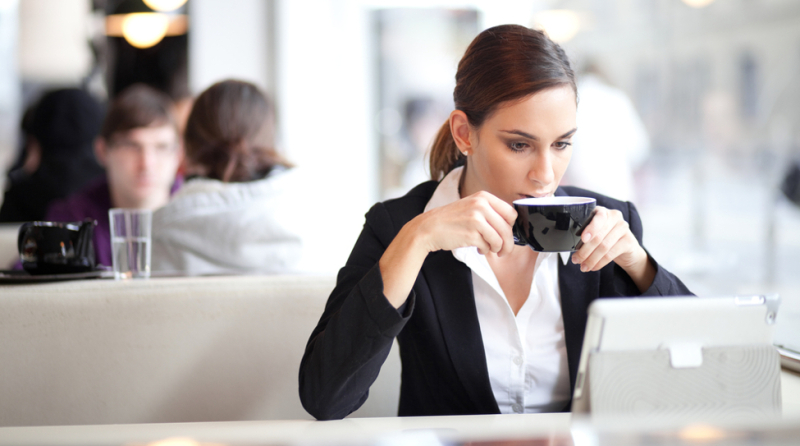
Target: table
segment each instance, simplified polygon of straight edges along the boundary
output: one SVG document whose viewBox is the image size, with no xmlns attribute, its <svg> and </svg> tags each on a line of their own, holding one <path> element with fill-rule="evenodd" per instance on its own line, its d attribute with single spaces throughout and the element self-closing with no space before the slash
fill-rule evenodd
<svg viewBox="0 0 800 446">
<path fill-rule="evenodd" d="M 566 413 L 549 414 L 497 415 L 390 418 L 358 418 L 324 422 L 301 420 L 147 424 L 0 428 L 0 445 L 67 445 L 184 446 L 255 445 L 374 445 L 387 446 L 411 444 L 427 446 L 462 445 L 579 445 L 632 444 L 695 444 L 724 439 L 719 444 L 763 444 L 788 445 L 800 441 L 800 419 L 781 419 L 752 422 L 695 424 L 689 423 L 639 423 L 624 419 L 612 420 L 601 423 Z"/>
<path fill-rule="evenodd" d="M 627 419 L 596 421 L 567 413 L 473 416 L 353 418 L 334 421 L 284 420 L 262 421 L 53 426 L 9 427 L 0 428 L 0 445 L 33 446 L 65 445 L 102 446 L 108 445 L 143 446 L 280 445 L 373 445 L 390 446 L 406 444 L 438 446 L 468 442 L 477 446 L 521 444 L 596 446 L 606 444 L 699 444 L 708 444 L 713 440 L 724 439 L 719 444 L 770 444 L 781 445 L 800 444 L 800 374 L 783 369 L 781 376 L 783 407 L 783 418 L 771 420 L 741 420 L 705 425 L 667 421 L 660 424 Z"/>
<path fill-rule="evenodd" d="M 0 428 L 0 444 L 29 445 L 115 445 L 145 443 L 172 437 L 190 437 L 204 443 L 256 444 L 354 444 L 378 438 L 402 437 L 421 438 L 434 434 L 452 438 L 467 436 L 478 439 L 489 438 L 501 431 L 512 436 L 550 436 L 569 433 L 571 416 L 567 413 L 545 414 L 428 417 L 352 418 L 334 421 L 283 420 L 238 422 L 179 423 L 115 425 L 25 427 Z"/>
<path fill-rule="evenodd" d="M 761 421 L 749 420 L 707 426 L 667 423 L 659 425 L 627 420 L 606 420 L 600 426 L 588 419 L 566 413 L 473 416 L 356 418 L 334 421 L 284 420 L 262 421 L 53 426 L 0 427 L 0 444 L 21 446 L 76 445 L 94 446 L 107 445 L 197 446 L 254 444 L 271 445 L 368 445 L 420 444 L 425 445 L 460 444 L 465 441 L 476 444 L 499 444 L 500 440 L 526 439 L 519 444 L 535 444 L 558 445 L 583 444 L 581 439 L 590 436 L 589 445 L 618 444 L 622 439 L 628 444 L 651 443 L 654 435 L 661 439 L 669 435 L 674 441 L 660 444 L 680 444 L 693 439 L 726 435 L 724 444 L 800 444 L 800 374 L 783 369 L 781 376 L 783 404 L 783 419 Z M 161 440 L 183 438 L 183 442 L 165 443 Z"/>
</svg>

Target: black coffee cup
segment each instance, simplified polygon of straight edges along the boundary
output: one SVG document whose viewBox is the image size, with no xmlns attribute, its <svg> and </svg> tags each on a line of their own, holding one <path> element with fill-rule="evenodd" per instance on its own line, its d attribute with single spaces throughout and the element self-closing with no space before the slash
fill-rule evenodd
<svg viewBox="0 0 800 446">
<path fill-rule="evenodd" d="M 82 222 L 61 223 L 57 222 L 26 222 L 20 228 L 18 242 L 18 247 L 23 269 L 33 275 L 75 273 L 94 271 L 96 262 L 93 240 L 93 232 L 96 221 L 88 219 Z"/>
<path fill-rule="evenodd" d="M 592 198 L 563 196 L 519 199 L 513 202 L 514 207 L 518 214 L 513 229 L 515 244 L 520 245 L 529 245 L 534 251 L 543 252 L 556 252 L 577 251 L 582 245 L 580 237 L 583 230 L 590 222 L 595 210 L 596 200 Z"/>
</svg>

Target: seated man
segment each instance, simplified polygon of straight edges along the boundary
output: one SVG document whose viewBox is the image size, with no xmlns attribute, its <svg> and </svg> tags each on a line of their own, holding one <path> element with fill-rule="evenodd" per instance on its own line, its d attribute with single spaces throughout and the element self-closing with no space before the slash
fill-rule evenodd
<svg viewBox="0 0 800 446">
<path fill-rule="evenodd" d="M 97 264 L 112 265 L 112 256 L 108 212 L 109 208 L 134 208 L 154 210 L 166 204 L 172 194 L 179 186 L 182 179 L 176 173 L 182 159 L 182 149 L 178 132 L 178 126 L 170 99 L 164 94 L 150 87 L 142 85 L 134 85 L 124 90 L 114 99 L 106 116 L 99 136 L 95 142 L 95 153 L 98 160 L 106 169 L 106 175 L 75 194 L 50 206 L 47 215 L 48 221 L 80 221 L 87 217 L 97 220 L 94 237 Z"/>
</svg>

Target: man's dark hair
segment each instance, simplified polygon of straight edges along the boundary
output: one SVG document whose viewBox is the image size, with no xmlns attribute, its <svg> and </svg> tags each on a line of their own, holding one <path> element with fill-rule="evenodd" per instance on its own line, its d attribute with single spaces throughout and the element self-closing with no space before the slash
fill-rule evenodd
<svg viewBox="0 0 800 446">
<path fill-rule="evenodd" d="M 99 135 L 109 141 L 116 134 L 129 131 L 136 128 L 167 125 L 173 126 L 177 132 L 178 124 L 173 112 L 173 104 L 170 98 L 166 94 L 144 84 L 134 84 L 124 90 L 112 101 Z"/>
</svg>

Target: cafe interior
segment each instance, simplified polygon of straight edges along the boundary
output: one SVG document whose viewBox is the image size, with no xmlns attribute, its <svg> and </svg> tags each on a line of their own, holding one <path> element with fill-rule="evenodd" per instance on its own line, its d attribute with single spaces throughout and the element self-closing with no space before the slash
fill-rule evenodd
<svg viewBox="0 0 800 446">
<path fill-rule="evenodd" d="M 83 0 L 0 0 L 0 187 L 8 191 L 24 150 L 23 116 L 48 90 L 80 88 L 105 108 L 127 87 L 142 82 L 168 95 L 184 120 L 198 95 L 217 82 L 233 78 L 255 84 L 274 105 L 274 149 L 307 179 L 291 210 L 308 222 L 314 255 L 304 273 L 251 272 L 198 274 L 147 272 L 146 277 L 121 277 L 110 264 L 87 273 L 38 275 L 20 269 L 25 221 L 2 221 L 0 231 L 0 445 L 413 445 L 800 444 L 800 106 L 800 3 L 796 0 Z M 570 165 L 561 181 L 634 203 L 641 217 L 646 251 L 700 298 L 659 312 L 610 315 L 594 340 L 588 327 L 583 349 L 588 365 L 584 390 L 593 399 L 564 412 L 398 417 L 402 364 L 396 340 L 362 406 L 342 420 L 318 421 L 303 408 L 298 391 L 298 370 L 307 344 L 374 203 L 399 197 L 431 177 L 427 159 L 433 139 L 454 108 L 453 93 L 458 63 L 471 41 L 484 30 L 506 23 L 542 30 L 566 51 L 578 81 L 578 127 Z M 614 339 L 633 372 L 629 381 L 602 381 L 597 360 Z M 672 354 L 668 371 L 647 366 L 641 349 Z M 669 339 L 697 349 L 697 363 L 679 366 L 679 350 Z M 599 405 L 604 397 L 621 401 L 614 410 Z M 727 347 L 716 367 L 708 352 Z M 639 336 L 653 338 L 649 348 L 630 340 Z M 742 318 L 728 304 L 753 311 Z M 631 335 L 633 318 L 644 331 Z M 755 345 L 765 356 L 747 356 Z"/>
</svg>

